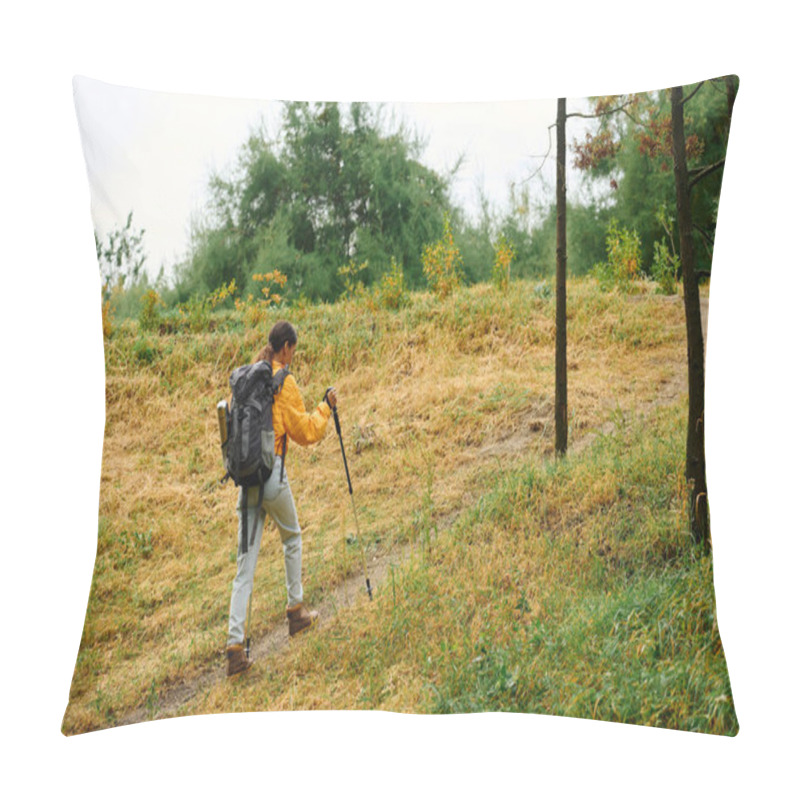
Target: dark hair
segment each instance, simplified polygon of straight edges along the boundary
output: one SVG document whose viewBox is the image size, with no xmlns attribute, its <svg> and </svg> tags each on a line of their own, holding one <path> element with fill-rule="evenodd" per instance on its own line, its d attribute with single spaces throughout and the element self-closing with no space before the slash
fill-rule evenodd
<svg viewBox="0 0 800 800">
<path fill-rule="evenodd" d="M 259 352 L 253 362 L 266 361 L 271 362 L 275 355 L 282 350 L 286 342 L 291 346 L 296 345 L 298 339 L 296 330 L 288 321 L 282 320 L 274 324 L 269 334 L 268 343 Z"/>
</svg>

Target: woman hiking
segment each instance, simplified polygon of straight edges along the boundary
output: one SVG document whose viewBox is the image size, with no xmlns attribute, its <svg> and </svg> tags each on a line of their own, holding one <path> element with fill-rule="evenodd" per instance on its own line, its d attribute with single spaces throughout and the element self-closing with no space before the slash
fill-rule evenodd
<svg viewBox="0 0 800 800">
<path fill-rule="evenodd" d="M 285 468 L 287 437 L 300 445 L 309 445 L 321 441 L 337 397 L 335 389 L 328 389 L 322 402 L 310 413 L 306 411 L 296 380 L 289 372 L 273 402 L 273 421 L 276 459 L 269 478 L 263 485 L 263 500 L 258 508 L 259 487 L 240 488 L 237 511 L 239 520 L 239 547 L 236 576 L 232 588 L 226 656 L 228 677 L 243 672 L 253 664 L 244 651 L 244 626 L 262 534 L 267 514 L 276 522 L 283 545 L 287 592 L 287 615 L 290 637 L 310 628 L 316 621 L 318 612 L 307 609 L 303 602 L 301 575 L 301 533 L 294 501 Z M 295 329 L 288 321 L 280 321 L 271 328 L 267 344 L 257 355 L 253 362 L 270 361 L 274 375 L 291 365 L 298 339 Z M 243 554 L 243 537 L 250 533 L 243 530 L 245 518 L 250 529 L 256 516 L 255 538 Z"/>
</svg>

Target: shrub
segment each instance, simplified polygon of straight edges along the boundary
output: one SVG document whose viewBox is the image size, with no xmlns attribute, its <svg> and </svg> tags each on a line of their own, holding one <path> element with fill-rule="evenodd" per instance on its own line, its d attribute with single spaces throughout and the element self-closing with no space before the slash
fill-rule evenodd
<svg viewBox="0 0 800 800">
<path fill-rule="evenodd" d="M 675 248 L 673 234 L 674 219 L 667 216 L 666 207 L 663 203 L 657 211 L 657 219 L 665 231 L 666 235 L 663 239 L 654 243 L 654 254 L 652 268 L 652 276 L 658 283 L 660 290 L 665 294 L 675 294 L 677 287 L 677 281 L 681 268 L 680 257 Z"/>
<path fill-rule="evenodd" d="M 352 258 L 349 263 L 339 268 L 338 273 L 343 279 L 346 288 L 341 297 L 352 298 L 362 295 L 365 289 L 363 282 L 360 278 L 360 274 L 366 271 L 368 267 L 368 260 L 358 264 Z"/>
<path fill-rule="evenodd" d="M 234 293 L 236 289 L 235 280 L 231 280 L 229 284 L 224 284 L 214 291 L 204 296 L 195 295 L 188 301 L 178 307 L 182 322 L 187 327 L 193 332 L 198 332 L 208 329 L 211 311 Z"/>
<path fill-rule="evenodd" d="M 114 320 L 122 289 L 121 283 L 113 284 L 104 282 L 101 294 L 102 324 L 104 338 L 110 338 L 112 334 L 114 325 Z"/>
<path fill-rule="evenodd" d="M 664 294 L 671 295 L 677 292 L 677 277 L 680 270 L 680 259 L 678 255 L 672 253 L 664 240 L 654 242 L 654 254 L 652 268 L 652 277 L 657 281 L 659 288 Z"/>
<path fill-rule="evenodd" d="M 104 338 L 110 338 L 112 331 L 112 317 L 111 300 L 102 300 L 101 297 L 102 307 L 102 329 Z"/>
<path fill-rule="evenodd" d="M 463 281 L 463 262 L 461 254 L 454 241 L 449 215 L 445 214 L 443 237 L 433 245 L 426 245 L 422 254 L 423 270 L 429 286 L 440 300 L 451 294 Z"/>
<path fill-rule="evenodd" d="M 269 307 L 281 303 L 282 297 L 277 291 L 285 286 L 288 277 L 277 269 L 267 273 L 252 275 L 252 280 L 257 283 L 266 284 L 260 288 L 264 299 L 256 299 L 250 293 L 245 300 L 236 299 L 235 304 L 236 309 L 243 314 L 246 325 L 250 327 L 258 327 L 266 321 Z"/>
<path fill-rule="evenodd" d="M 612 219 L 607 230 L 606 240 L 607 262 L 595 264 L 591 272 L 605 291 L 615 286 L 625 291 L 630 290 L 634 282 L 641 277 L 641 259 L 640 240 L 636 230 L 630 231 L 620 226 L 616 219 Z"/>
<path fill-rule="evenodd" d="M 268 306 L 271 305 L 276 305 L 281 302 L 282 296 L 277 293 L 276 289 L 282 289 L 285 285 L 288 277 L 277 269 L 270 272 L 262 274 L 253 274 L 252 279 L 257 282 L 266 284 L 261 289 L 264 298 L 261 302 Z"/>
<path fill-rule="evenodd" d="M 157 329 L 160 321 L 159 306 L 165 306 L 157 291 L 153 289 L 149 289 L 140 299 L 141 308 L 138 320 L 141 330 L 146 331 L 151 331 Z"/>
<path fill-rule="evenodd" d="M 402 266 L 392 257 L 390 267 L 388 271 L 384 273 L 380 281 L 377 292 L 379 304 L 385 308 L 396 310 L 402 307 L 408 303 L 408 296 L 405 284 Z"/>
<path fill-rule="evenodd" d="M 495 251 L 495 256 L 492 273 L 493 282 L 497 288 L 504 291 L 508 286 L 510 279 L 510 266 L 515 254 L 514 249 L 510 242 L 506 239 L 505 235 L 501 233 L 494 247 Z"/>
</svg>

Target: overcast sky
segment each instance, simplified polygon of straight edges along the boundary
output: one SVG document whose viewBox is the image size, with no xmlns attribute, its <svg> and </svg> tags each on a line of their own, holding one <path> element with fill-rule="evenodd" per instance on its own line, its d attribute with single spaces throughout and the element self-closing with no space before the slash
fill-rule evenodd
<svg viewBox="0 0 800 800">
<path fill-rule="evenodd" d="M 134 227 L 144 229 L 148 272 L 154 276 L 162 264 L 168 268 L 187 251 L 191 216 L 205 207 L 208 179 L 213 171 L 225 171 L 234 161 L 239 147 L 262 119 L 271 135 L 278 132 L 281 106 L 278 101 L 250 100 L 155 92 L 115 86 L 86 78 L 75 78 L 75 102 L 89 178 L 94 226 L 102 236 L 124 223 L 130 210 L 134 211 Z M 451 169 L 462 153 L 465 159 L 453 183 L 453 201 L 474 216 L 479 208 L 479 190 L 483 191 L 495 208 L 506 208 L 510 182 L 524 180 L 542 163 L 537 157 L 548 151 L 548 127 L 555 119 L 555 99 L 488 103 L 386 103 L 385 118 L 407 121 L 428 142 L 421 160 L 440 174 Z M 553 159 L 541 170 L 545 180 L 554 176 Z M 577 134 L 580 121 L 572 121 L 568 141 Z M 553 134 L 551 156 L 555 156 L 555 138 Z"/>
</svg>

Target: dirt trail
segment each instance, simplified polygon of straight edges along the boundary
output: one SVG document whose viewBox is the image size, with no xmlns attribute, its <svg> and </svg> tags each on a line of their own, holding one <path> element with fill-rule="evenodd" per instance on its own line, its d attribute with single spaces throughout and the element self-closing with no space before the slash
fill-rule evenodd
<svg viewBox="0 0 800 800">
<path fill-rule="evenodd" d="M 180 716 L 182 707 L 202 692 L 226 680 L 223 658 L 215 657 L 198 676 L 167 687 L 159 693 L 158 710 L 154 715 L 145 704 L 126 714 L 114 726 L 127 725 L 149 720 Z M 368 602 L 363 571 L 359 571 L 336 586 L 315 606 L 320 612 L 318 627 L 323 628 L 341 609 Z M 394 546 L 392 550 L 377 554 L 368 561 L 368 572 L 373 590 L 378 591 L 391 567 L 405 564 L 416 546 L 412 544 Z M 541 426 L 528 424 L 507 438 L 483 449 L 482 454 L 509 455 L 528 449 L 532 440 L 550 434 L 548 423 L 543 421 Z M 637 413 L 647 415 L 657 408 L 675 402 L 687 389 L 687 372 L 684 365 L 679 365 L 671 378 L 662 385 L 657 398 L 637 409 Z M 285 622 L 272 629 L 252 643 L 251 658 L 261 660 L 290 646 L 288 626 Z M 598 435 L 612 433 L 616 423 L 608 422 L 599 428 L 574 437 L 570 442 L 571 452 L 582 452 Z M 708 296 L 701 295 L 701 310 L 704 344 L 707 340 Z M 451 514 L 436 521 L 440 529 L 446 528 L 456 515 Z M 533 416 L 539 417 L 553 409 L 543 409 Z"/>
<path fill-rule="evenodd" d="M 132 724 L 148 720 L 167 718 L 179 715 L 182 707 L 196 696 L 216 684 L 226 680 L 224 659 L 215 657 L 203 672 L 194 678 L 173 685 L 159 692 L 158 712 L 153 715 L 146 706 L 141 706 L 124 716 L 115 726 Z M 363 569 L 334 587 L 315 607 L 321 613 L 316 627 L 324 628 L 329 621 L 334 618 L 340 609 L 368 602 Z M 373 592 L 384 583 L 384 579 L 392 566 L 398 566 L 408 560 L 414 545 L 396 546 L 392 551 L 378 554 L 369 560 L 367 568 Z M 279 625 L 251 642 L 251 658 L 257 661 L 265 658 L 289 646 L 288 623 Z"/>
</svg>

